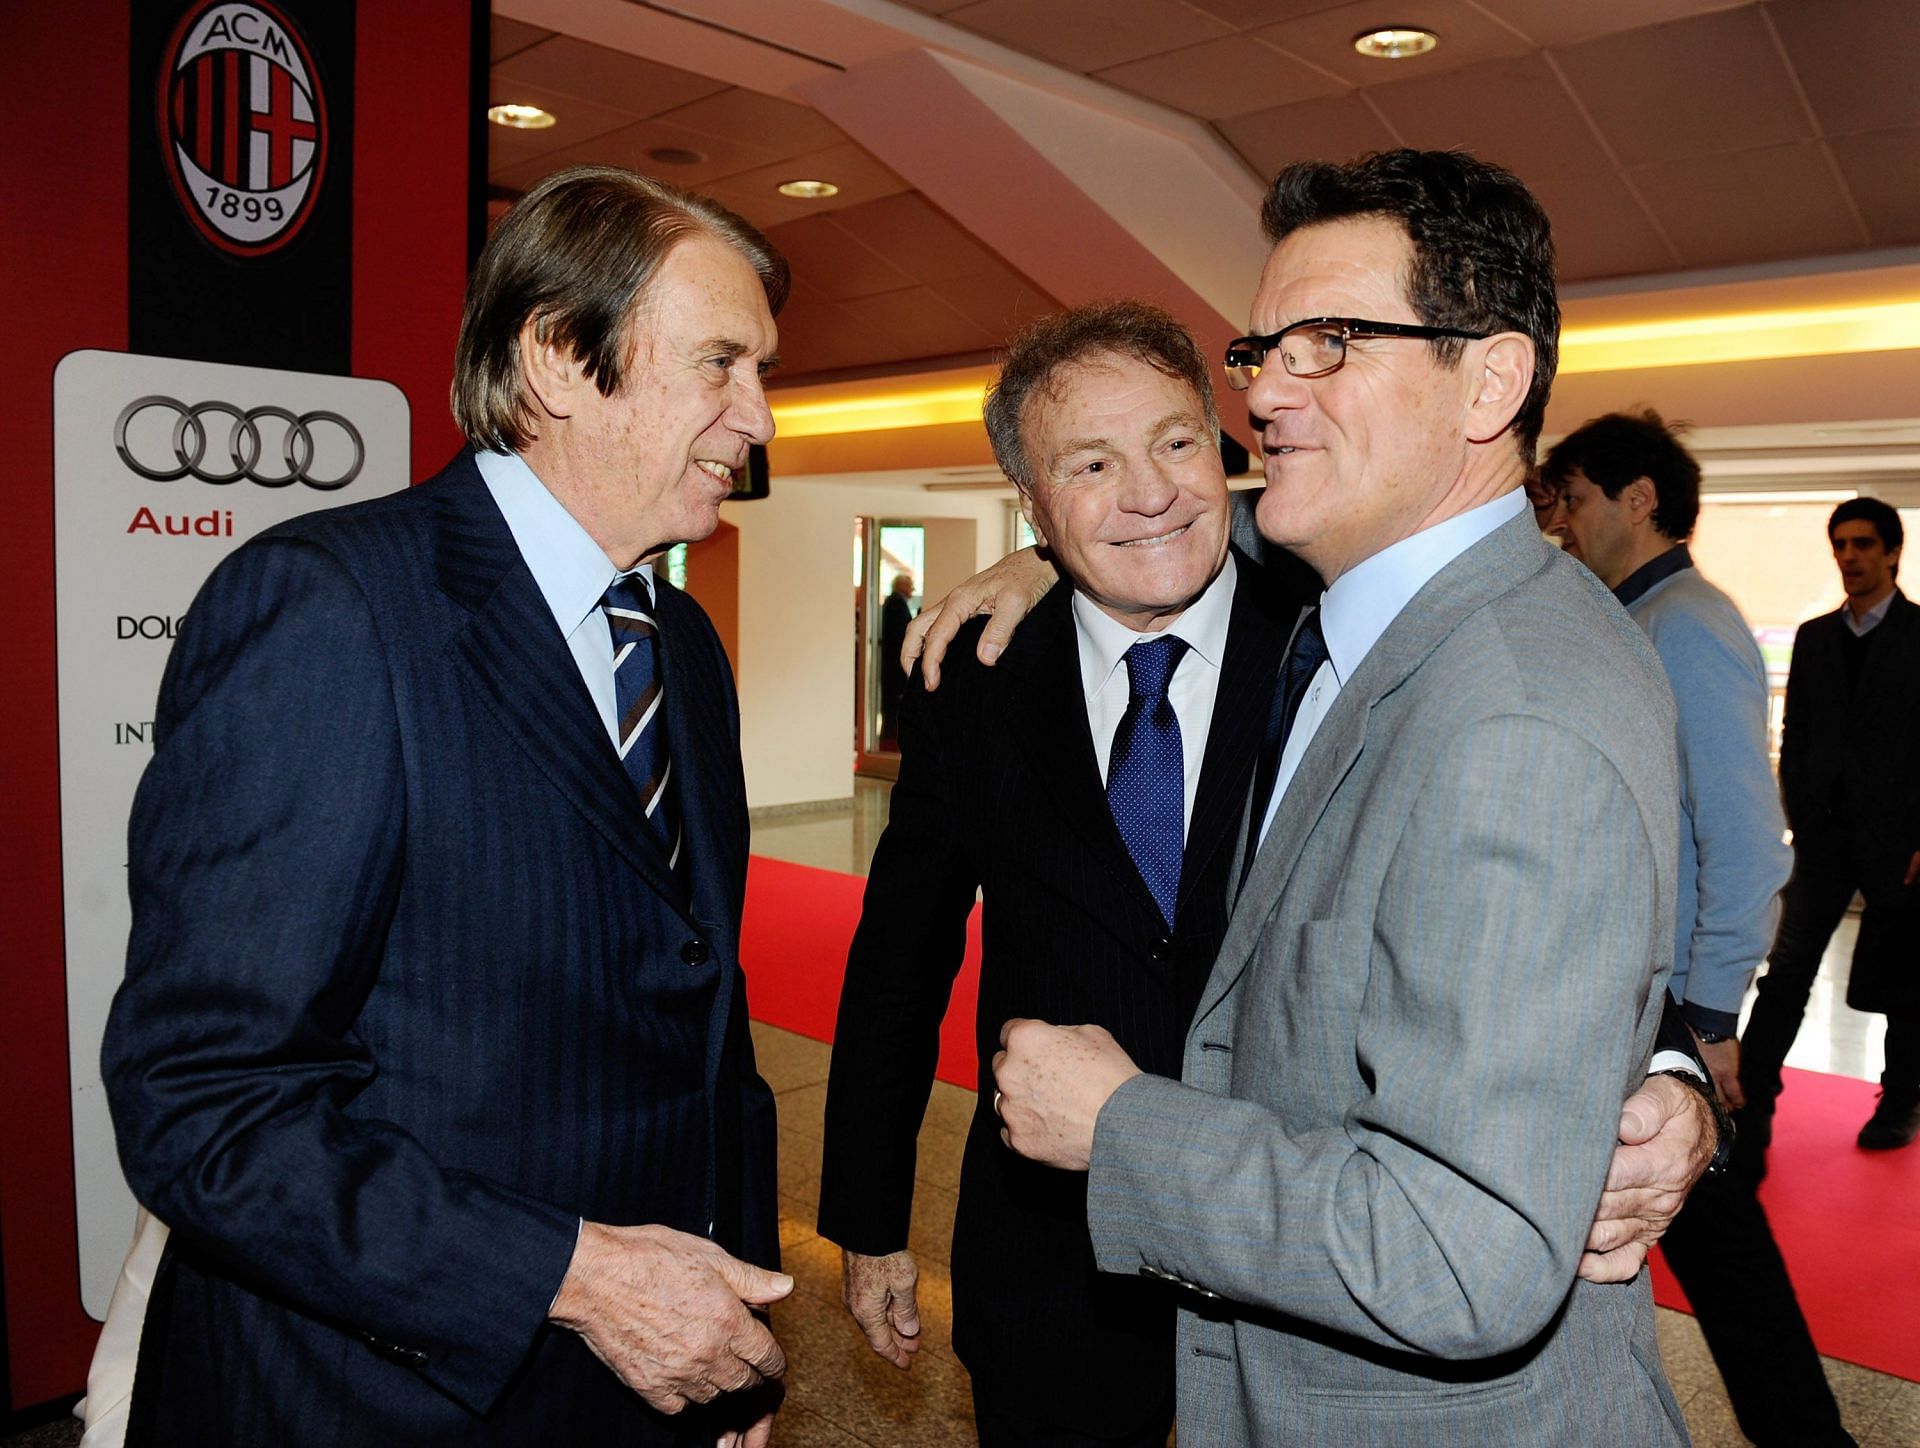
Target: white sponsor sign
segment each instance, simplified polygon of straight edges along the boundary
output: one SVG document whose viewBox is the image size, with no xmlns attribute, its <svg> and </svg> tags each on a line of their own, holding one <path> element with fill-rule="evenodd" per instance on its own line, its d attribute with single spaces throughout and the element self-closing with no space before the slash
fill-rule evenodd
<svg viewBox="0 0 1920 1448">
<path fill-rule="evenodd" d="M 406 395 L 387 382 L 88 350 L 69 353 L 55 370 L 55 518 L 60 777 L 67 983 L 80 1279 L 84 1309 L 103 1319 L 133 1229 L 135 1205 L 121 1174 L 101 1082 L 99 1054 L 108 1008 L 123 971 L 130 916 L 126 879 L 126 831 L 133 793 L 152 751 L 152 719 L 162 672 L 180 619 L 213 566 L 247 538 L 290 517 L 400 489 L 409 483 L 410 419 Z"/>
</svg>

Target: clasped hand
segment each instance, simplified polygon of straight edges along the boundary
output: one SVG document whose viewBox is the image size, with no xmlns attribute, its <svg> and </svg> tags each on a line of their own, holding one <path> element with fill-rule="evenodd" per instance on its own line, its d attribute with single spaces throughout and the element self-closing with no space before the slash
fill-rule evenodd
<svg viewBox="0 0 1920 1448">
<path fill-rule="evenodd" d="M 1106 1029 L 1092 1025 L 1061 1027 L 1034 1020 L 1014 1019 L 1004 1023 L 1000 1035 L 1001 1049 L 993 1059 L 997 1111 L 1003 1123 L 1001 1138 L 1011 1149 L 1032 1160 L 1069 1170 L 1083 1171 L 1089 1168 L 1097 1117 L 1115 1089 L 1142 1071 Z"/>
<path fill-rule="evenodd" d="M 611 1226 L 587 1221 L 550 1315 L 552 1320 L 579 1333 L 593 1353 L 649 1404 L 664 1414 L 755 1387 L 786 1372 L 785 1355 L 767 1327 L 748 1310 L 782 1300 L 793 1290 L 793 1278 L 740 1261 L 706 1239 L 660 1226 Z M 721 1441 L 757 1448 L 769 1439 L 770 1412 L 741 1433 L 728 1433 Z"/>
</svg>

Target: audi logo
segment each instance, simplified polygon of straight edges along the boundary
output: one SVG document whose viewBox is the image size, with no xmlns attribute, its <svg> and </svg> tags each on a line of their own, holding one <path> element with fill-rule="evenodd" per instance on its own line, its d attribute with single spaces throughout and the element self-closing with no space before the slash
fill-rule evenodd
<svg viewBox="0 0 1920 1448">
<path fill-rule="evenodd" d="M 363 437 L 349 419 L 331 411 L 318 410 L 297 414 L 276 405 L 242 409 L 226 401 L 204 401 L 191 406 L 171 397 L 152 395 L 134 399 L 120 413 L 114 428 L 115 449 L 128 468 L 151 481 L 172 481 L 190 475 L 208 484 L 227 485 L 244 479 L 268 488 L 282 488 L 297 482 L 319 491 L 339 490 L 354 481 L 364 465 L 366 453 Z M 172 428 L 172 456 L 143 461 L 135 456 L 128 437 L 131 420 L 149 409 L 167 409 L 179 414 Z M 318 451 L 316 427 L 336 428 L 353 447 L 353 462 L 339 477 L 316 478 L 309 472 Z M 282 426 L 278 450 L 280 470 L 262 470 L 259 465 L 266 448 L 260 423 L 269 420 Z M 207 466 L 210 440 L 219 430 L 202 420 L 211 417 L 232 419 L 226 432 L 224 465 Z"/>
</svg>

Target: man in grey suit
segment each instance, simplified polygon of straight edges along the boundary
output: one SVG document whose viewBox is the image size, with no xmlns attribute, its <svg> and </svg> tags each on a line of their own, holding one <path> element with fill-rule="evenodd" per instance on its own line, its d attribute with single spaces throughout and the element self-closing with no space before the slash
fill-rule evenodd
<svg viewBox="0 0 1920 1448">
<path fill-rule="evenodd" d="M 1187 1039 L 1182 1083 L 1144 1074 L 1099 1029 L 1010 1021 L 995 1065 L 1000 1111 L 1012 1148 L 1051 1165 L 1089 1170 L 1088 1225 L 1103 1269 L 1166 1278 L 1192 1289 L 1179 1326 L 1179 1426 L 1183 1442 L 1381 1444 L 1519 1441 L 1589 1445 L 1685 1442 L 1685 1424 L 1659 1365 L 1649 1286 L 1576 1281 L 1582 1245 L 1604 1182 L 1621 1100 L 1648 1064 L 1673 948 L 1677 830 L 1673 704 L 1654 651 L 1595 579 L 1542 541 L 1522 494 L 1554 369 L 1558 319 L 1547 218 L 1515 177 L 1461 154 L 1398 151 L 1350 165 L 1294 165 L 1275 179 L 1262 216 L 1274 248 L 1228 372 L 1263 428 L 1262 534 L 1312 563 L 1329 588 L 1295 633 L 1245 831 L 1249 862 L 1226 938 Z"/>
</svg>

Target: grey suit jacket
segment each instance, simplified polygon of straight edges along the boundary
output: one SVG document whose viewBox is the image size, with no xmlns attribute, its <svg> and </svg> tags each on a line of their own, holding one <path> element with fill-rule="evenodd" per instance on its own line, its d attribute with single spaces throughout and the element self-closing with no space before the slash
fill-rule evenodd
<svg viewBox="0 0 1920 1448">
<path fill-rule="evenodd" d="M 1595 1287 L 1574 1277 L 1616 1135 L 1619 1104 L 1645 1071 L 1671 961 L 1677 840 L 1673 702 L 1646 637 L 1590 574 L 1547 546 L 1525 515 L 1478 542 L 1423 587 L 1352 674 L 1302 759 L 1243 891 L 1185 1047 L 1184 1084 L 1142 1075 L 1120 1088 L 1099 1117 L 1090 1181 L 1089 1224 L 1102 1268 L 1170 1277 L 1197 1289 L 1178 1332 L 1181 1441 L 1337 1445 L 1491 1442 L 1640 1445 L 1686 1441 L 1685 1425 L 1660 1369 L 1648 1283 Z"/>
</svg>

